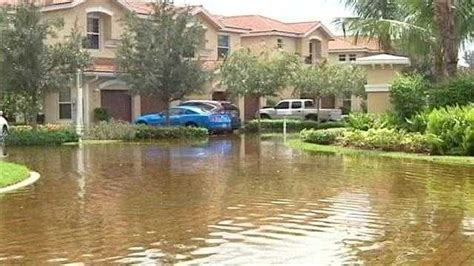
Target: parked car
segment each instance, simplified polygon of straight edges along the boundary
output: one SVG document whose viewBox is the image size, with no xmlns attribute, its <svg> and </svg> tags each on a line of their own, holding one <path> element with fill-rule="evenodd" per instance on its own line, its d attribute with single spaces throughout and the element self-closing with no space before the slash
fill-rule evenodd
<svg viewBox="0 0 474 266">
<path fill-rule="evenodd" d="M 8 121 L 4 118 L 3 113 L 4 112 L 0 111 L 0 139 L 3 139 L 8 134 L 9 128 Z"/>
<path fill-rule="evenodd" d="M 290 99 L 281 101 L 274 107 L 266 107 L 260 110 L 257 115 L 259 115 L 263 119 L 280 119 L 286 117 L 292 119 L 297 119 L 318 120 L 318 115 L 320 121 L 340 121 L 342 118 L 342 111 L 339 109 L 322 109 L 318 110 L 313 100 L 309 99 Z"/>
<path fill-rule="evenodd" d="M 167 111 L 159 113 L 144 115 L 135 120 L 135 124 L 142 124 L 159 127 L 167 126 L 166 117 L 168 111 L 171 126 L 176 126 L 199 127 L 206 128 L 211 132 L 226 132 L 231 131 L 231 120 L 228 114 L 212 112 L 204 108 L 192 106 L 180 106 L 171 108 Z"/>
<path fill-rule="evenodd" d="M 232 129 L 235 130 L 240 129 L 241 126 L 240 111 L 238 107 L 230 102 L 224 101 L 197 100 L 191 100 L 183 102 L 179 106 L 195 106 L 204 108 L 212 112 L 219 112 L 228 114 L 231 118 Z"/>
</svg>

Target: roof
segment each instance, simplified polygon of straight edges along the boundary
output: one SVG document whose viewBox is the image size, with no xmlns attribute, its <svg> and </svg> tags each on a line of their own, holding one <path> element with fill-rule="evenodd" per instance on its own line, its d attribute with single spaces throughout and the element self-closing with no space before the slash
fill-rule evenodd
<svg viewBox="0 0 474 266">
<path fill-rule="evenodd" d="M 322 28 L 331 39 L 333 37 L 332 33 L 326 28 L 323 25 L 320 21 L 314 21 L 291 23 L 284 22 L 274 19 L 259 15 L 242 15 L 240 16 L 215 16 L 216 19 L 220 20 L 225 27 L 244 30 L 248 32 L 246 34 L 252 36 L 266 34 L 285 34 L 294 37 L 303 37 L 311 33 L 318 28 Z"/>
<path fill-rule="evenodd" d="M 366 65 L 383 64 L 404 65 L 409 65 L 411 64 L 410 59 L 406 57 L 398 56 L 387 54 L 381 54 L 377 55 L 359 58 L 356 60 L 356 64 L 361 65 Z"/>
<path fill-rule="evenodd" d="M 364 36 L 338 36 L 334 41 L 330 41 L 328 45 L 329 45 L 329 50 L 333 52 L 342 51 L 356 51 L 377 52 L 381 52 L 382 50 L 377 40 L 375 39 Z"/>
</svg>

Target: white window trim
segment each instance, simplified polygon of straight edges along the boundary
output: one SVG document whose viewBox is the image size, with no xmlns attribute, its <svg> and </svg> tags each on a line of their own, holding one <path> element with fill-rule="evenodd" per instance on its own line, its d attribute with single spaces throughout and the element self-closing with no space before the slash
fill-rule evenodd
<svg viewBox="0 0 474 266">
<path fill-rule="evenodd" d="M 346 62 L 347 60 L 347 55 L 345 54 L 339 54 L 338 57 L 338 61 L 341 62 Z M 341 60 L 342 56 L 344 59 L 345 60 Z"/>
<path fill-rule="evenodd" d="M 227 34 L 218 34 L 217 47 L 217 49 L 218 55 L 217 55 L 219 59 L 221 58 L 219 53 L 219 49 L 227 49 L 227 54 L 230 54 L 231 50 L 231 35 Z M 228 46 L 220 46 L 219 43 L 219 37 L 222 36 L 227 36 L 228 38 Z"/>
<path fill-rule="evenodd" d="M 103 24 L 103 19 L 101 19 L 100 15 L 97 15 L 93 13 L 88 13 L 87 16 L 86 30 L 86 34 L 87 38 L 89 35 L 95 35 L 99 36 L 99 45 L 98 49 L 88 48 L 88 50 L 94 51 L 98 51 L 102 50 L 103 46 L 103 36 L 102 31 L 103 33 L 103 27 L 102 22 Z M 89 18 L 91 18 L 98 19 L 99 29 L 99 33 L 91 32 L 88 31 L 88 22 Z"/>
<path fill-rule="evenodd" d="M 62 121 L 71 121 L 73 118 L 73 102 L 72 91 L 69 87 L 70 93 L 70 97 L 69 101 L 61 101 L 60 92 L 58 94 L 58 119 Z M 71 117 L 69 118 L 61 118 L 61 114 L 60 109 L 61 111 L 61 105 L 70 105 L 71 111 Z"/>
<path fill-rule="evenodd" d="M 365 85 L 365 91 L 369 93 L 372 92 L 389 92 L 390 90 L 390 84 L 373 84 L 369 85 Z"/>
</svg>

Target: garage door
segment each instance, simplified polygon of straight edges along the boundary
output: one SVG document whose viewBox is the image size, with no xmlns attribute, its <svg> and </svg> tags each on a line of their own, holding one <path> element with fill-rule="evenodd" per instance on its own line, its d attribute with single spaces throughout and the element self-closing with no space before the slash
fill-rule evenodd
<svg viewBox="0 0 474 266">
<path fill-rule="evenodd" d="M 107 110 L 111 118 L 118 120 L 130 122 L 132 115 L 131 105 L 132 101 L 131 95 L 127 91 L 121 90 L 101 90 L 101 106 Z"/>
</svg>

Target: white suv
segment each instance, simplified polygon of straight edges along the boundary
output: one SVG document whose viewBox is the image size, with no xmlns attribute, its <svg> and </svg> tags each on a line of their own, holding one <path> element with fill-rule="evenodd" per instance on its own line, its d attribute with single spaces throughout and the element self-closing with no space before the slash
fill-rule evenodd
<svg viewBox="0 0 474 266">
<path fill-rule="evenodd" d="M 318 120 L 318 116 L 320 121 L 340 121 L 342 118 L 342 111 L 339 109 L 320 109 L 316 108 L 314 101 L 310 99 L 289 99 L 281 101 L 274 107 L 267 107 L 259 110 L 258 114 L 263 119 L 280 119 L 286 117 L 286 118 L 297 119 Z"/>
</svg>

